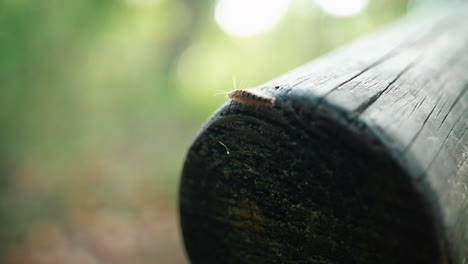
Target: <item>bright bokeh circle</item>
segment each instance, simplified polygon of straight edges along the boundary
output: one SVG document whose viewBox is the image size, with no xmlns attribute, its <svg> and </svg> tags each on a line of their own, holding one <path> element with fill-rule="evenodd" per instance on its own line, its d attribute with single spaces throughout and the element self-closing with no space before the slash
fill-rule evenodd
<svg viewBox="0 0 468 264">
<path fill-rule="evenodd" d="M 331 15 L 336 16 L 353 16 L 358 14 L 362 12 L 366 7 L 369 1 L 365 0 L 315 0 L 318 6 L 325 12 Z"/>
<path fill-rule="evenodd" d="M 223 31 L 230 35 L 241 37 L 248 37 L 272 30 L 277 25 L 288 9 L 291 0 L 218 0 L 215 10 L 215 19 L 217 23 Z"/>
</svg>

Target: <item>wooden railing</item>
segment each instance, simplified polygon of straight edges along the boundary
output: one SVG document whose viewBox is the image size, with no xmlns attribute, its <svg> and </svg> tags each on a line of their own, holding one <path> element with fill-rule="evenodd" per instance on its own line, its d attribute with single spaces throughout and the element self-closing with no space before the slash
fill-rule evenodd
<svg viewBox="0 0 468 264">
<path fill-rule="evenodd" d="M 211 117 L 189 149 L 184 167 L 180 191 L 180 217 L 187 253 L 192 263 L 442 263 L 468 264 L 468 6 L 464 5 L 437 10 L 429 14 L 413 16 L 377 34 L 334 52 L 266 84 L 236 95 Z"/>
</svg>

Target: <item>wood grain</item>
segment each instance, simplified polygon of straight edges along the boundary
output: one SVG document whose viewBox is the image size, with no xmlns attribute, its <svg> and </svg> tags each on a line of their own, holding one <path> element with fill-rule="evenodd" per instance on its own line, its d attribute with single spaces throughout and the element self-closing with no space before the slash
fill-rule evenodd
<svg viewBox="0 0 468 264">
<path fill-rule="evenodd" d="M 409 18 L 379 33 L 334 52 L 252 90 L 257 94 L 275 98 L 275 106 L 261 106 L 232 101 L 227 103 L 211 117 L 190 148 L 185 162 L 180 189 L 180 213 L 185 244 L 191 263 L 468 263 L 468 24 L 466 20 L 467 4 Z"/>
</svg>

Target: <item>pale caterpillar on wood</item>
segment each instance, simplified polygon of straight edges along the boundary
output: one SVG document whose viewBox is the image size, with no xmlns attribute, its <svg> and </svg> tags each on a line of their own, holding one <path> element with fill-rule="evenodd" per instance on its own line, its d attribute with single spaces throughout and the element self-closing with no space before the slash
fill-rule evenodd
<svg viewBox="0 0 468 264">
<path fill-rule="evenodd" d="M 239 102 L 248 104 L 252 104 L 262 106 L 274 106 L 275 100 L 277 98 L 264 95 L 261 95 L 252 91 L 247 90 L 237 89 L 236 84 L 235 78 L 233 78 L 233 81 L 235 90 L 228 93 L 228 97 L 233 100 Z"/>
<path fill-rule="evenodd" d="M 245 90 L 234 90 L 227 95 L 231 99 L 242 103 L 251 104 L 262 106 L 274 106 L 274 103 L 276 98 L 268 96 L 262 95 L 257 94 L 251 91 Z"/>
</svg>

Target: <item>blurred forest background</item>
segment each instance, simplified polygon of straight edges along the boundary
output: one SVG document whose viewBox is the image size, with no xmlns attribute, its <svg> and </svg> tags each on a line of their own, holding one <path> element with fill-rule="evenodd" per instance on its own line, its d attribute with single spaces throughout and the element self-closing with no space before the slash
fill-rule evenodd
<svg viewBox="0 0 468 264">
<path fill-rule="evenodd" d="M 55 0 L 34 1 L 22 0 L 0 0 L 0 263 L 23 264 L 186 263 L 177 216 L 177 187 L 186 149 L 198 130 L 211 113 L 227 99 L 217 92 L 233 90 L 233 75 L 240 88 L 256 86 L 362 35 L 372 32 L 407 13 L 414 3 L 403 0 L 231 0 L 83 0 L 79 1 Z"/>
</svg>

